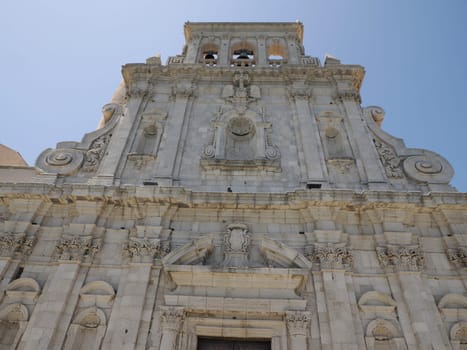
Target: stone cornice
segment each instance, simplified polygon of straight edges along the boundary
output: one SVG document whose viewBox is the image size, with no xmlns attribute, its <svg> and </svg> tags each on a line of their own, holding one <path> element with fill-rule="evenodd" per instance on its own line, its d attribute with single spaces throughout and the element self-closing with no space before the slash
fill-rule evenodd
<svg viewBox="0 0 467 350">
<path fill-rule="evenodd" d="M 301 44 L 303 41 L 303 32 L 304 30 L 302 22 L 278 22 L 272 23 L 268 22 L 262 23 L 264 22 L 186 22 L 184 26 L 184 31 L 185 39 L 187 42 L 191 40 L 193 33 L 207 32 L 211 35 L 215 35 L 216 32 L 223 33 L 228 32 L 239 33 L 246 33 L 259 32 L 272 33 L 279 32 L 277 33 L 289 32 L 294 33 Z"/>
<path fill-rule="evenodd" d="M 308 83 L 322 82 L 334 84 L 337 81 L 341 81 L 345 80 L 350 81 L 352 87 L 357 94 L 359 90 L 364 77 L 365 71 L 363 67 L 359 65 L 340 65 L 325 67 L 318 67 L 314 65 L 290 65 L 282 65 L 280 69 L 260 66 L 244 68 L 256 83 L 267 82 L 275 82 L 279 84 L 295 79 L 304 80 Z M 231 76 L 240 69 L 237 67 L 208 67 L 202 64 L 176 64 L 164 66 L 139 63 L 134 64 L 127 64 L 122 67 L 122 74 L 126 84 L 131 87 L 134 83 L 151 81 L 156 82 L 165 81 L 170 82 L 174 82 L 181 78 L 197 81 L 207 80 L 211 82 L 217 80 L 220 82 L 227 80 L 231 80 Z"/>
<path fill-rule="evenodd" d="M 329 189 L 311 190 L 300 190 L 283 193 L 240 193 L 218 192 L 195 192 L 179 187 L 141 186 L 108 186 L 75 184 L 53 185 L 36 183 L 26 184 L 0 184 L 0 201 L 19 198 L 41 200 L 56 203 L 70 203 L 80 200 L 85 200 L 123 204 L 128 203 L 152 203 L 169 204 L 183 207 L 216 208 L 248 208 L 301 209 L 316 206 L 342 207 L 347 210 L 384 208 L 403 209 L 416 209 L 425 208 L 430 211 L 439 208 L 445 209 L 467 210 L 467 193 L 451 192 L 437 192 L 429 193 L 415 192 L 373 191 L 357 192 L 350 190 L 333 190 Z"/>
</svg>

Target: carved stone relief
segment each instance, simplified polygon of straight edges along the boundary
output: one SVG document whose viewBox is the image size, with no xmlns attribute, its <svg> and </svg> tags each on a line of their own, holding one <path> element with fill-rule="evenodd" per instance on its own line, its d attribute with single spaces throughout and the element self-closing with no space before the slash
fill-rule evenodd
<svg viewBox="0 0 467 350">
<path fill-rule="evenodd" d="M 418 246 L 414 246 L 410 247 L 406 246 L 381 246 L 376 248 L 377 256 L 381 266 L 383 268 L 395 269 L 401 271 L 418 271 L 423 268 L 424 258 L 421 251 L 419 250 Z"/>
<path fill-rule="evenodd" d="M 259 170 L 263 169 L 274 171 L 280 171 L 280 153 L 278 147 L 272 143 L 272 124 L 267 121 L 266 113 L 264 108 L 252 108 L 251 104 L 259 99 L 261 95 L 259 88 L 250 84 L 250 78 L 248 74 L 243 72 L 236 72 L 233 77 L 233 84 L 224 86 L 222 96 L 226 102 L 215 114 L 211 124 L 211 133 L 208 144 L 203 147 L 201 164 L 203 169 L 218 168 L 225 170 L 236 169 L 245 167 Z"/>
<path fill-rule="evenodd" d="M 457 247 L 459 248 L 449 249 L 447 250 L 447 254 L 449 261 L 455 265 L 455 266 L 463 268 L 467 267 L 467 248 L 465 247 Z"/>
<path fill-rule="evenodd" d="M 91 259 L 100 250 L 102 241 L 99 239 L 93 239 L 92 236 L 79 236 L 65 235 L 57 242 L 55 250 L 55 258 L 58 260 L 66 260 L 81 261 Z"/>
<path fill-rule="evenodd" d="M 123 248 L 123 254 L 133 260 L 145 260 L 143 259 L 151 260 L 155 258 L 160 258 L 166 255 L 170 251 L 170 247 L 166 244 L 161 243 L 160 239 L 154 238 L 150 238 L 130 237 L 128 242 Z"/>
<path fill-rule="evenodd" d="M 306 254 L 310 261 L 316 262 L 320 264 L 321 269 L 348 269 L 352 267 L 353 259 L 351 252 L 349 249 L 341 244 L 335 244 L 329 243 L 325 245 L 323 244 L 318 244 L 310 245 L 306 247 Z"/>
<path fill-rule="evenodd" d="M 286 311 L 285 315 L 285 319 L 288 331 L 292 335 L 306 335 L 311 319 L 311 312 L 307 311 Z"/>
<path fill-rule="evenodd" d="M 96 171 L 104 155 L 112 134 L 109 132 L 116 124 L 119 117 L 123 114 L 121 106 L 115 103 L 109 103 L 104 106 L 102 110 L 103 115 L 101 122 L 100 129 L 86 135 L 81 143 L 72 142 L 60 143 L 57 149 L 48 149 L 41 153 L 36 162 L 36 166 L 45 172 L 64 175 L 72 175 L 81 170 L 85 172 L 92 172 Z"/>
<path fill-rule="evenodd" d="M 31 237 L 27 237 L 24 233 L 4 233 L 0 235 L 0 257 L 12 257 L 16 254 L 21 254 L 27 256 L 31 254 L 33 246 L 35 242 L 35 238 Z"/>
<path fill-rule="evenodd" d="M 235 267 L 248 266 L 248 256 L 250 245 L 250 236 L 248 232 L 248 227 L 243 224 L 232 224 L 227 227 L 227 231 L 224 237 L 224 253 L 225 257 L 222 266 Z"/>
<path fill-rule="evenodd" d="M 90 147 L 88 151 L 86 151 L 84 158 L 84 163 L 82 169 L 87 172 L 92 172 L 96 171 L 105 153 L 105 151 L 112 135 L 108 134 L 100 137 L 92 142 Z"/>
<path fill-rule="evenodd" d="M 374 142 L 381 161 L 383 165 L 387 176 L 393 178 L 403 178 L 403 173 L 400 167 L 401 159 L 397 156 L 392 148 L 381 142 L 375 139 Z"/>
</svg>

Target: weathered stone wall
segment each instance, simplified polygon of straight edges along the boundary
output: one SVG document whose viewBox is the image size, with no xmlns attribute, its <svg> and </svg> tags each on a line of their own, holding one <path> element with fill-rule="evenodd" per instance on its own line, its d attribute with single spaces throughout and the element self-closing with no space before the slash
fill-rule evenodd
<svg viewBox="0 0 467 350">
<path fill-rule="evenodd" d="M 95 186 L 5 185 L 0 192 L 2 274 L 0 315 L 4 325 L 19 321 L 21 325 L 15 334 L 19 349 L 75 348 L 81 339 L 86 344 L 101 344 L 102 348 L 132 348 L 169 349 L 172 343 L 183 349 L 195 349 L 197 337 L 204 336 L 272 339 L 273 349 L 355 349 L 388 347 L 404 349 L 449 348 L 464 341 L 465 285 L 465 243 L 463 238 L 467 221 L 466 194 L 437 194 L 368 192 L 357 195 L 351 191 L 305 190 L 281 195 L 189 192 L 176 188 L 159 188 L 155 186 L 110 188 Z"/>
</svg>

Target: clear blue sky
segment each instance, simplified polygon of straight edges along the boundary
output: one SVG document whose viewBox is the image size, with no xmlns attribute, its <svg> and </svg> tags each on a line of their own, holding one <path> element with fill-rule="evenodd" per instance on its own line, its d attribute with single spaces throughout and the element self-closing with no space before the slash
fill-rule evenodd
<svg viewBox="0 0 467 350">
<path fill-rule="evenodd" d="M 160 52 L 165 63 L 166 57 L 180 53 L 183 45 L 183 22 L 191 21 L 303 21 L 305 28 L 304 44 L 307 54 L 323 58 L 326 52 L 340 58 L 343 63 L 364 65 L 367 73 L 361 92 L 363 105 L 379 105 L 387 111 L 383 129 L 393 135 L 404 139 L 408 147 L 425 148 L 439 153 L 450 161 L 456 172 L 452 185 L 467 193 L 467 110 L 464 104 L 467 100 L 467 0 L 353 0 L 225 1 L 92 0 L 74 1 L 52 0 L 46 1 L 6 0 L 0 13 L 0 29 L 2 84 L 0 97 L 1 109 L 1 127 L 0 142 L 18 150 L 31 165 L 41 151 L 61 141 L 79 141 L 84 133 L 94 130 L 101 116 L 100 109 L 108 101 L 121 78 L 120 67 L 125 63 L 144 62 L 146 58 Z"/>
</svg>

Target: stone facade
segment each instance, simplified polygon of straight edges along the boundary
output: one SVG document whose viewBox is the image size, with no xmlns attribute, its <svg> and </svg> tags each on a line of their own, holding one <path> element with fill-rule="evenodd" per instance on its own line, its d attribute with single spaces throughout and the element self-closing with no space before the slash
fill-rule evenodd
<svg viewBox="0 0 467 350">
<path fill-rule="evenodd" d="M 467 263 L 467 196 L 448 185 L 454 173 L 446 159 L 431 151 L 407 148 L 402 141 L 381 130 L 385 110 L 375 106 L 361 108 L 359 90 L 365 72 L 362 66 L 344 64 L 330 56 L 323 61 L 305 54 L 302 44 L 303 26 L 299 23 L 185 23 L 186 44 L 181 55 L 169 58 L 166 66 L 156 56 L 144 63 L 123 65 L 123 81 L 110 103 L 104 106 L 99 130 L 86 134 L 80 142 L 63 142 L 39 155 L 35 169 L 17 181 L 10 175 L 0 180 L 0 349 L 198 349 L 198 339 L 225 339 L 256 343 L 274 350 L 320 349 L 467 349 L 467 322 L 466 271 Z"/>
</svg>

